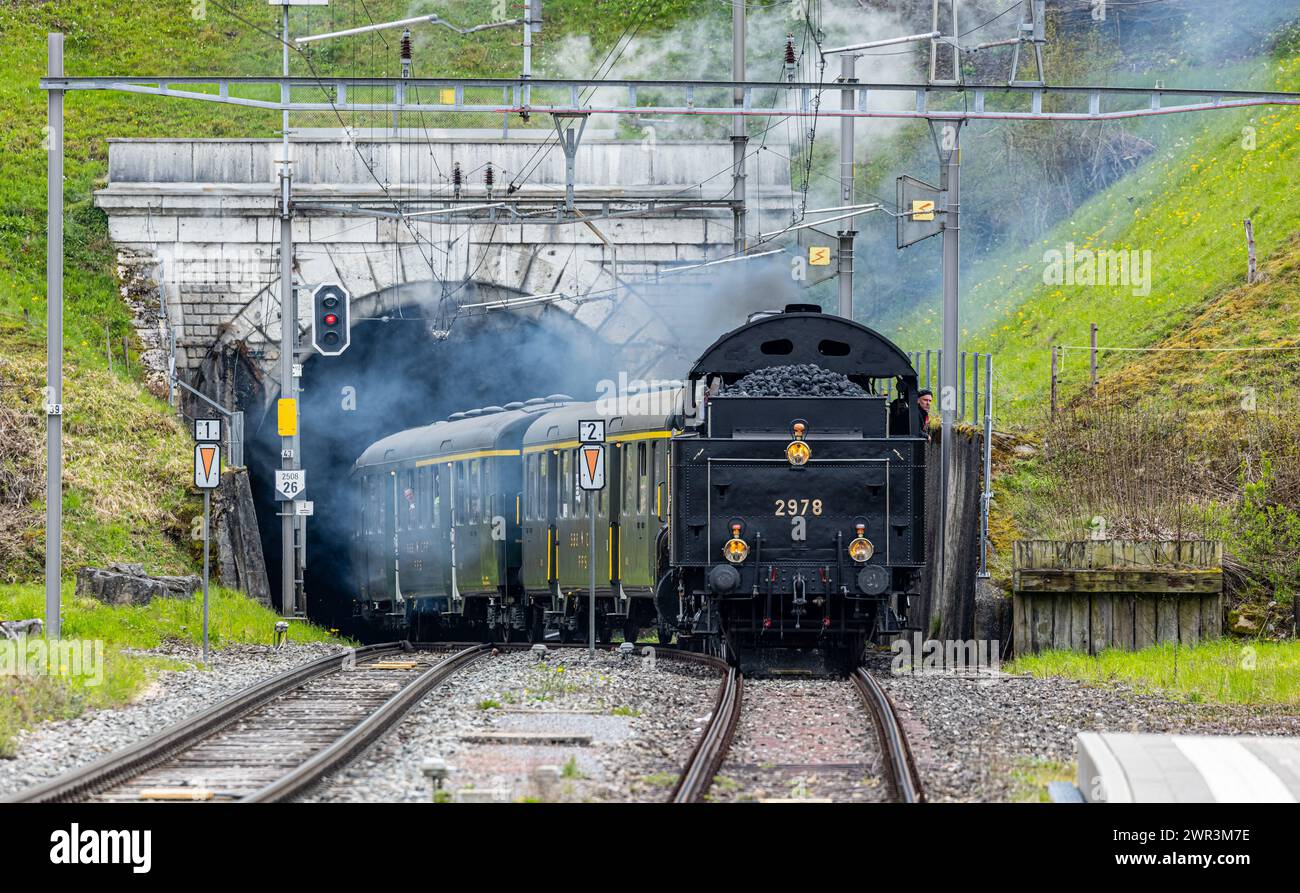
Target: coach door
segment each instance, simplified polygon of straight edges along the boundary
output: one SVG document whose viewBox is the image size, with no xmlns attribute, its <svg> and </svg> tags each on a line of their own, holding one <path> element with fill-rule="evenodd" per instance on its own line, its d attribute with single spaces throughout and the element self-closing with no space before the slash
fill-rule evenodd
<svg viewBox="0 0 1300 893">
<path fill-rule="evenodd" d="M 650 558 L 655 532 L 649 522 L 653 515 L 652 484 L 654 469 L 654 455 L 651 442 L 627 442 L 623 450 L 621 504 L 622 547 L 621 552 L 622 577 L 625 588 L 649 586 L 652 575 Z"/>
</svg>

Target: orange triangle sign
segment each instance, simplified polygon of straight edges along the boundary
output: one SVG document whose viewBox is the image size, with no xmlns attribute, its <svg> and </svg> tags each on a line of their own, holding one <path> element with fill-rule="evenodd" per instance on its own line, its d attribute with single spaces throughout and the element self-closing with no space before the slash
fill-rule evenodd
<svg viewBox="0 0 1300 893">
<path fill-rule="evenodd" d="M 203 465 L 205 477 L 210 477 L 212 473 L 212 464 L 216 451 L 216 447 L 200 447 L 200 454 Z"/>
<path fill-rule="evenodd" d="M 600 455 L 600 447 L 585 447 L 583 450 L 584 458 L 588 469 L 589 480 L 594 480 L 596 476 L 596 470 Z"/>
</svg>

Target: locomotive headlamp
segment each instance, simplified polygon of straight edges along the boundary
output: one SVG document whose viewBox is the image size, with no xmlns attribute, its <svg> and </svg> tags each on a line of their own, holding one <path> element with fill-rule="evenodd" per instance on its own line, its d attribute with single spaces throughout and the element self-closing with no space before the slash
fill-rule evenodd
<svg viewBox="0 0 1300 893">
<path fill-rule="evenodd" d="M 807 429 L 806 423 L 802 421 L 797 421 L 792 424 L 791 430 L 794 440 L 787 445 L 786 452 L 787 461 L 793 466 L 798 467 L 805 465 L 811 456 L 811 449 L 803 439 Z"/>
<path fill-rule="evenodd" d="M 790 465 L 798 467 L 804 465 L 810 460 L 811 450 L 807 443 L 801 440 L 798 440 L 790 442 L 786 449 L 786 456 Z"/>
<path fill-rule="evenodd" d="M 740 564 L 747 558 L 749 550 L 748 544 L 740 537 L 741 525 L 734 522 L 731 526 L 732 537 L 724 544 L 723 553 L 727 561 L 733 564 Z"/>
<path fill-rule="evenodd" d="M 858 563 L 864 563 L 870 560 L 874 553 L 874 545 L 864 536 L 865 530 L 865 524 L 859 523 L 855 525 L 857 536 L 849 543 L 848 552 L 851 559 Z"/>
</svg>

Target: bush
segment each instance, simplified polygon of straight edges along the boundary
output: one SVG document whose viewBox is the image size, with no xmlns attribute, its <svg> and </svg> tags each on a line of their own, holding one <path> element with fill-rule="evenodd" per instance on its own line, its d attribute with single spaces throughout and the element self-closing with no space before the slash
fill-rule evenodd
<svg viewBox="0 0 1300 893">
<path fill-rule="evenodd" d="M 1291 603 L 1300 584 L 1300 513 L 1291 507 L 1274 501 L 1276 485 L 1271 457 L 1265 455 L 1260 457 L 1257 471 L 1252 474 L 1248 463 L 1243 461 L 1240 473 L 1242 495 L 1222 533 L 1227 549 L 1241 566 L 1249 582 L 1280 602 Z"/>
</svg>

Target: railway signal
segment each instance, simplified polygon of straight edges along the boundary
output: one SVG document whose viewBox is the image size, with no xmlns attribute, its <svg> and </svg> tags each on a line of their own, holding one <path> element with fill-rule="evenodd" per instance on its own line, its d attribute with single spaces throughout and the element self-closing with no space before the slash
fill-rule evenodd
<svg viewBox="0 0 1300 893">
<path fill-rule="evenodd" d="M 348 348 L 350 341 L 350 293 L 338 283 L 323 283 L 313 291 L 312 344 L 316 351 L 325 356 L 337 356 Z"/>
</svg>

